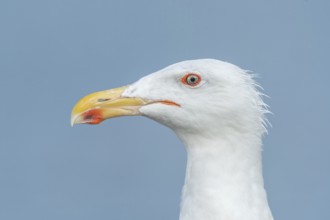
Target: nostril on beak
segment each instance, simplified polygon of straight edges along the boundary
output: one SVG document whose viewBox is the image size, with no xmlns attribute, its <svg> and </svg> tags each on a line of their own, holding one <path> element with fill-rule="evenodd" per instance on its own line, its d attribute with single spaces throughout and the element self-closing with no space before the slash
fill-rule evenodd
<svg viewBox="0 0 330 220">
<path fill-rule="evenodd" d="M 111 100 L 110 98 L 101 98 L 96 101 L 100 102 L 103 102 Z"/>
</svg>

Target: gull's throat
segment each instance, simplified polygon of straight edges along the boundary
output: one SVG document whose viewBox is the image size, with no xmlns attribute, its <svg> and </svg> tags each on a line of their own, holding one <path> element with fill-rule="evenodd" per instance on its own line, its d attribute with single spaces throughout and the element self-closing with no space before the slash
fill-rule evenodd
<svg viewBox="0 0 330 220">
<path fill-rule="evenodd" d="M 180 220 L 220 219 L 243 220 L 271 220 L 273 219 L 269 208 L 263 182 L 261 164 L 261 155 L 259 150 L 254 146 L 243 146 L 247 143 L 241 142 L 236 142 L 220 139 L 216 139 L 212 140 L 208 139 L 192 141 L 191 137 L 189 141 L 185 141 L 187 145 L 187 163 L 185 183 L 182 194 L 182 198 Z"/>
</svg>

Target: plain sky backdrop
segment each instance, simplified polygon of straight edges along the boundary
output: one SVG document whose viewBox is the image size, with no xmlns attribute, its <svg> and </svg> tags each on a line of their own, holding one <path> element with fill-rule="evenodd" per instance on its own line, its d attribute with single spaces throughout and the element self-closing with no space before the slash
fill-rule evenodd
<svg viewBox="0 0 330 220">
<path fill-rule="evenodd" d="M 256 0 L 244 1 L 200 0 L 128 1 L 92 0 L 0 0 L 0 9 L 0 216 L 0 220 L 129 220 L 178 220 L 180 194 L 184 178 L 186 154 L 183 147 L 173 132 L 167 128 L 143 117 L 116 118 L 105 122 L 98 126 L 69 126 L 71 109 L 77 100 L 88 93 L 131 83 L 143 76 L 178 61 L 199 58 L 214 58 L 228 61 L 259 74 L 259 81 L 268 97 L 265 101 L 270 105 L 273 115 L 268 115 L 272 126 L 264 140 L 264 174 L 270 205 L 276 220 L 330 220 L 330 74 L 329 70 L 330 32 L 330 0 Z"/>
</svg>

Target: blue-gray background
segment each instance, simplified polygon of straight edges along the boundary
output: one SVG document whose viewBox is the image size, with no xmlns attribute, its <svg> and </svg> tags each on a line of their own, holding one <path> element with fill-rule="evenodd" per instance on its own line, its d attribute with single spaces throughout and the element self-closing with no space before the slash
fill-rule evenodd
<svg viewBox="0 0 330 220">
<path fill-rule="evenodd" d="M 178 219 L 180 193 L 185 171 L 185 152 L 181 144 L 170 130 L 150 120 L 141 117 L 119 118 L 108 121 L 98 126 L 78 126 L 71 129 L 69 122 L 71 109 L 77 100 L 88 93 L 131 83 L 143 76 L 178 61 L 197 58 L 215 58 L 228 61 L 259 74 L 259 81 L 269 96 L 266 100 L 274 114 L 269 116 L 273 126 L 264 140 L 264 175 L 270 203 L 275 218 L 283 220 L 330 219 L 329 202 L 330 110 L 329 97 L 330 1 L 314 0 L 269 1 L 265 0 L 241 1 L 212 1 L 170 0 L 166 1 L 46 0 L 1 0 L 0 5 L 0 159 L 0 220 L 43 220 L 138 219 L 142 220 L 153 219 L 161 220 Z"/>
</svg>

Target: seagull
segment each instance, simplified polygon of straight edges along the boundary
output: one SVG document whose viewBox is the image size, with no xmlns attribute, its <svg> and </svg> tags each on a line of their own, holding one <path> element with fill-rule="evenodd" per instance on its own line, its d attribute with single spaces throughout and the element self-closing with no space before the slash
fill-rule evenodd
<svg viewBox="0 0 330 220">
<path fill-rule="evenodd" d="M 78 124 L 98 124 L 107 119 L 122 116 L 134 116 L 139 115 L 148 117 L 172 129 L 184 145 L 187 153 L 187 162 L 185 180 L 181 197 L 180 220 L 273 220 L 267 200 L 262 173 L 262 137 L 266 130 L 267 121 L 265 114 L 269 112 L 267 106 L 262 99 L 263 94 L 259 91 L 260 87 L 255 81 L 252 74 L 230 63 L 212 59 L 198 59 L 180 62 L 169 66 L 144 77 L 130 85 L 108 90 L 93 93 L 84 97 L 74 106 L 71 116 L 71 125 Z"/>
</svg>

